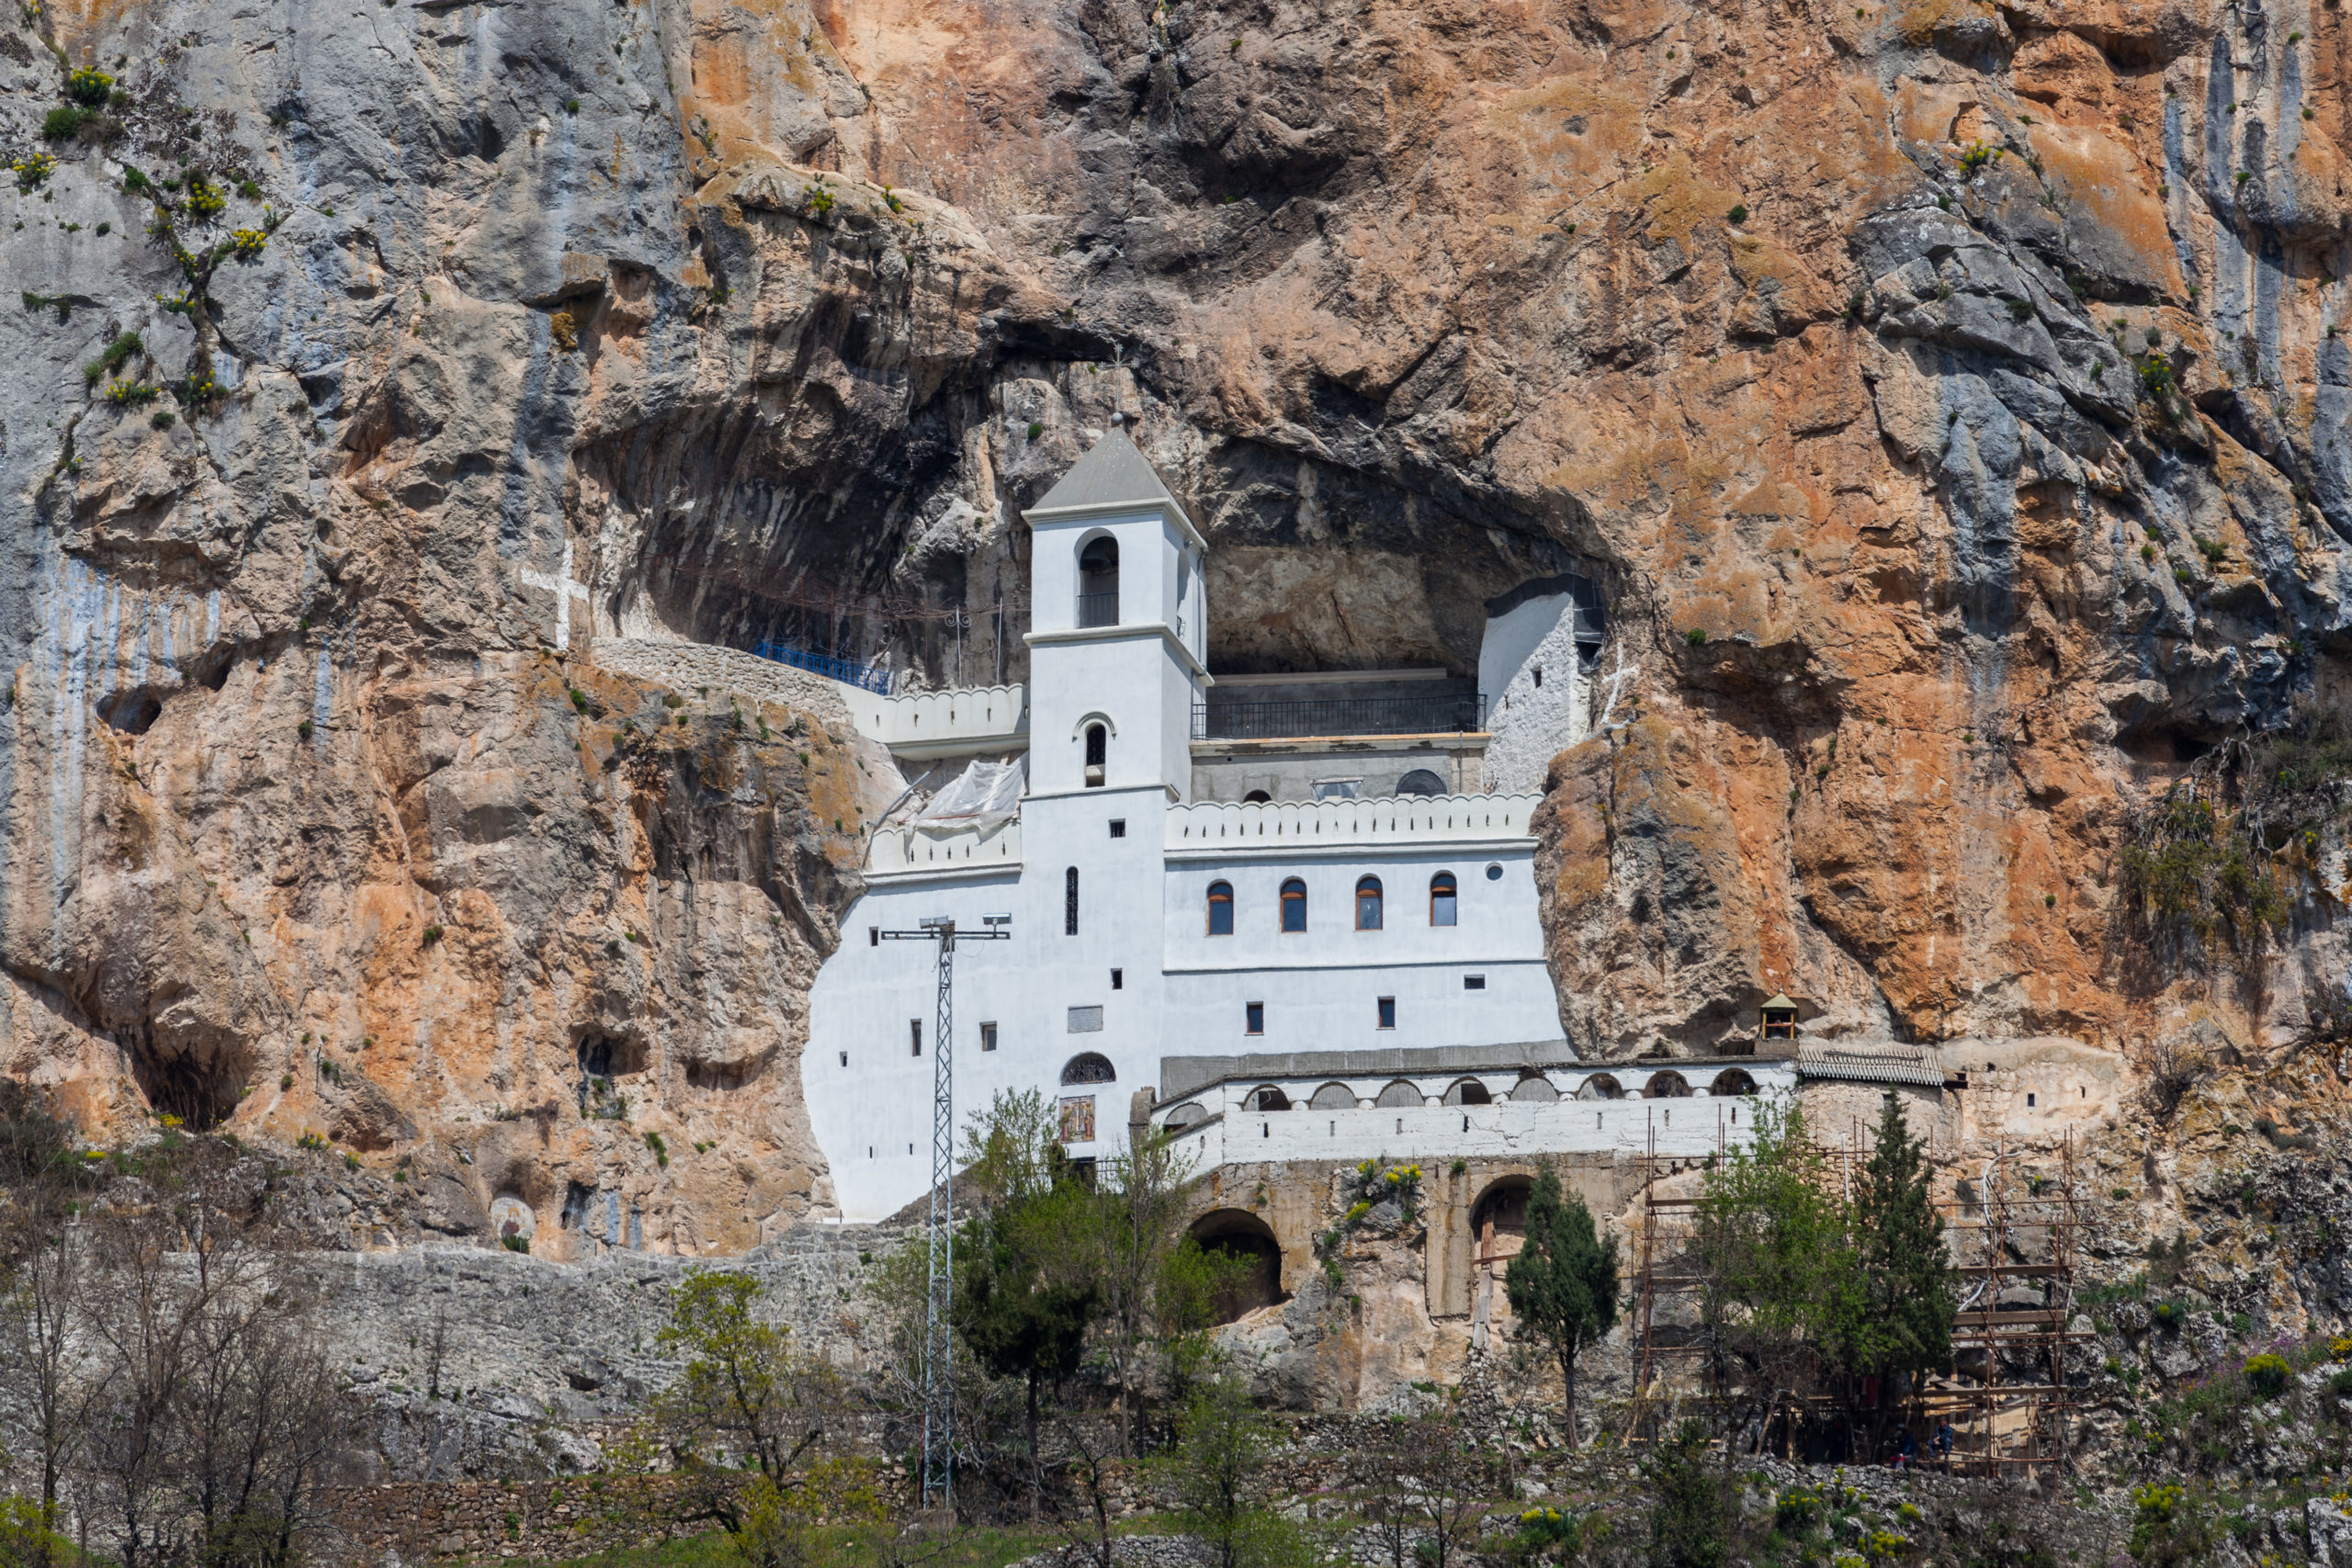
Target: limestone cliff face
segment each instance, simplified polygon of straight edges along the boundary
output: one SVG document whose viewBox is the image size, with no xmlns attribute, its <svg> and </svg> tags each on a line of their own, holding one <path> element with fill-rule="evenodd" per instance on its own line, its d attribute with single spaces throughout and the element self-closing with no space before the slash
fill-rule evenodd
<svg viewBox="0 0 2352 1568">
<path fill-rule="evenodd" d="M 1120 411 L 1209 533 L 1216 663 L 1231 670 L 1475 662 L 1487 598 L 1566 570 L 1606 584 L 1605 730 L 1553 764 L 1546 917 L 1571 1033 L 1594 1052 L 1708 1046 L 1785 988 L 1827 1030 L 1882 1039 L 2068 1035 L 2113 1051 L 2196 1027 L 2253 1052 L 2301 1041 L 2344 976 L 2325 876 L 2310 881 L 2263 982 L 2223 985 L 2137 961 L 2114 863 L 2126 828 L 2201 747 L 2341 693 L 2352 525 L 2345 21 L 2330 5 L 1818 3 L 968 0 L 55 3 L 0 21 L 0 134 L 18 167 L 0 240 L 24 305 L 0 312 L 0 634 L 14 677 L 0 720 L 6 1067 L 64 1086 L 102 1131 L 162 1110 L 443 1168 L 471 1199 L 626 1205 L 681 1249 L 734 1247 L 824 1201 L 795 1085 L 806 986 L 856 886 L 860 825 L 896 788 L 812 692 L 784 702 L 600 668 L 595 638 L 851 648 L 939 682 L 1020 679 L 1027 558 L 1017 512 Z M 75 67 L 94 97 L 85 124 L 58 123 Z M 596 1116 L 589 1068 L 632 1105 Z"/>
</svg>

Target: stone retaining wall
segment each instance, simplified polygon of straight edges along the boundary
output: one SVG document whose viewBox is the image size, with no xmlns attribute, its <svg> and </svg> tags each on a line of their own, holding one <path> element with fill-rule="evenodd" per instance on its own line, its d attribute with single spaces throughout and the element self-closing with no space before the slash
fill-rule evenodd
<svg viewBox="0 0 2352 1568">
<path fill-rule="evenodd" d="M 587 660 L 605 670 L 663 685 L 683 693 L 704 687 L 806 711 L 843 737 L 854 732 L 849 710 L 838 686 L 817 674 L 738 650 L 715 645 L 629 638 L 596 638 L 589 647 Z"/>
</svg>

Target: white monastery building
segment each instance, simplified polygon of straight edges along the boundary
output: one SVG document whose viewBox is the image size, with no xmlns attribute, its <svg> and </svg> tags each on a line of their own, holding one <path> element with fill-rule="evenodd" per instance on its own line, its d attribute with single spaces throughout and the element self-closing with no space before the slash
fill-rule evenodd
<svg viewBox="0 0 2352 1568">
<path fill-rule="evenodd" d="M 1147 1122 L 1181 1131 L 1202 1168 L 1234 1161 L 1548 1153 L 1648 1146 L 1700 1154 L 1739 1134 L 1741 1094 L 1793 1084 L 1787 1061 L 1582 1065 L 1563 1032 L 1540 927 L 1531 823 L 1545 763 L 1591 725 L 1600 635 L 1598 601 L 1581 579 L 1539 581 L 1493 604 L 1476 682 L 1433 670 L 1213 678 L 1208 671 L 1201 533 L 1132 441 L 1114 427 L 1025 515 L 1034 534 L 1029 684 L 887 696 L 847 691 L 860 730 L 889 748 L 907 776 L 938 784 L 910 821 L 893 815 L 873 834 L 862 897 L 815 985 L 803 1071 L 807 1101 L 846 1222 L 887 1218 L 930 1188 L 935 994 L 932 945 L 883 938 L 940 918 L 1009 939 L 957 944 L 954 981 L 956 1099 L 960 1120 L 1004 1089 L 1038 1089 L 1059 1100 L 1062 1137 L 1074 1158 L 1110 1158 Z"/>
</svg>

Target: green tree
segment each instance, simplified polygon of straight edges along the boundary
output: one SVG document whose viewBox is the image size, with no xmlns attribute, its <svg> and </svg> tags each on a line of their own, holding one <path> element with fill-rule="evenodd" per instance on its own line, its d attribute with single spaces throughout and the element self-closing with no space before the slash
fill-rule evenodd
<svg viewBox="0 0 2352 1568">
<path fill-rule="evenodd" d="M 1296 1532 L 1269 1507 L 1263 1473 L 1281 1439 L 1272 1424 L 1250 1404 L 1246 1393 L 1235 1380 L 1208 1379 L 1197 1385 L 1176 1425 L 1176 1441 L 1157 1463 L 1170 1483 L 1182 1529 L 1204 1542 L 1219 1568 L 1281 1568 L 1303 1558 Z"/>
<path fill-rule="evenodd" d="M 1820 1154 L 1807 1141 L 1801 1107 L 1770 1098 L 1754 1101 L 1754 1136 L 1719 1157 L 1706 1173 L 1695 1215 L 1693 1252 L 1700 1280 L 1700 1312 L 1715 1355 L 1715 1371 L 1727 1383 L 1744 1378 L 1758 1404 L 1770 1409 L 1785 1396 L 1813 1392 L 1833 1372 L 1849 1365 L 1864 1330 L 1865 1300 L 1849 1207 L 1833 1190 Z"/>
<path fill-rule="evenodd" d="M 1856 1196 L 1855 1228 L 1864 1303 L 1856 1370 L 1882 1375 L 1950 1370 L 1952 1360 L 1951 1337 L 1956 1308 L 1941 1223 L 1930 1202 L 1924 1145 L 1911 1134 L 1898 1097 L 1890 1090 L 1884 1096 L 1875 1145 Z"/>
<path fill-rule="evenodd" d="M 1095 1197 L 1076 1179 L 1052 1134 L 1041 1092 L 1017 1093 L 1000 1092 L 986 1117 L 967 1135 L 967 1177 L 981 1197 L 983 1212 L 961 1226 L 956 1242 L 956 1279 L 950 1320 L 976 1361 L 990 1377 L 1021 1381 L 1025 1397 L 1024 1450 L 1034 1517 L 1039 1508 L 1039 1395 L 1078 1370 L 1101 1296 L 1099 1283 L 1083 1272 L 1057 1267 L 1073 1229 L 1082 1229 Z"/>
<path fill-rule="evenodd" d="M 1600 1239 L 1590 1211 L 1579 1193 L 1564 1196 L 1556 1169 L 1547 1163 L 1538 1175 L 1528 1206 L 1524 1247 L 1507 1267 L 1505 1283 L 1508 1300 L 1523 1331 L 1545 1342 L 1556 1358 L 1563 1379 L 1566 1432 L 1572 1450 L 1578 1442 L 1576 1370 L 1579 1350 L 1603 1337 L 1615 1325 L 1618 1312 L 1618 1257 L 1615 1238 Z"/>
<path fill-rule="evenodd" d="M 763 1286 L 754 1276 L 742 1271 L 696 1270 L 684 1277 L 673 1293 L 671 1321 L 657 1333 L 657 1346 L 684 1361 L 678 1379 L 652 1400 L 636 1435 L 636 1447 L 659 1450 L 668 1470 L 700 1481 L 681 1499 L 687 1517 L 718 1523 L 747 1551 L 771 1530 L 780 1496 L 801 1489 L 803 1462 L 820 1443 L 840 1404 L 837 1383 L 828 1367 L 790 1354 L 789 1329 L 755 1314 Z M 776 1560 L 775 1551 L 751 1551 L 762 1562 Z M 754 1484 L 743 1486 L 741 1472 L 756 1472 Z"/>
<path fill-rule="evenodd" d="M 1733 1504 L 1727 1479 L 1710 1456 L 1705 1427 L 1697 1420 L 1685 1420 L 1642 1466 L 1654 1497 L 1646 1559 L 1649 1568 L 1724 1568 L 1729 1554 Z"/>
</svg>

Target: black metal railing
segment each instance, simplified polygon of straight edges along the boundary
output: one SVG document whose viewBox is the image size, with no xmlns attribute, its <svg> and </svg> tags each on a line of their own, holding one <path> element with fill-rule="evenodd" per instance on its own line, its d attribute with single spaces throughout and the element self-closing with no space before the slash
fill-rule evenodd
<svg viewBox="0 0 2352 1568">
<path fill-rule="evenodd" d="M 1192 709 L 1193 739 L 1243 739 L 1334 735 L 1378 735 L 1479 732 L 1485 728 L 1485 698 L 1476 694 L 1454 696 L 1331 699 L 1197 705 Z"/>
<path fill-rule="evenodd" d="M 1081 628 L 1117 626 L 1119 615 L 1119 595 L 1116 590 L 1098 592 L 1081 592 L 1076 596 L 1077 626 Z"/>
</svg>

